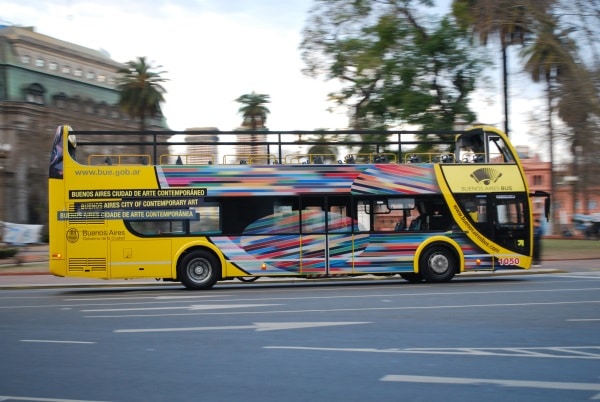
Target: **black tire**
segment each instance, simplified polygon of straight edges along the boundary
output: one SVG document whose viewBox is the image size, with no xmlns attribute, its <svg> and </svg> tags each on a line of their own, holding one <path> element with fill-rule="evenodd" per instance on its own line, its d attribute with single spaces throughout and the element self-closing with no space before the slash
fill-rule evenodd
<svg viewBox="0 0 600 402">
<path fill-rule="evenodd" d="M 422 282 L 424 279 L 421 273 L 409 272 L 407 273 L 401 273 L 400 276 L 403 279 L 409 282 L 414 283 Z"/>
<path fill-rule="evenodd" d="M 427 248 L 420 258 L 420 272 L 425 280 L 428 282 L 437 283 L 450 281 L 454 276 L 457 271 L 458 265 L 456 256 L 449 248 L 441 246 L 434 246 Z"/>
<path fill-rule="evenodd" d="M 194 290 L 209 289 L 213 287 L 220 277 L 221 272 L 221 268 L 217 258 L 211 253 L 205 250 L 193 250 L 182 258 L 178 266 L 178 277 L 181 282 L 186 288 Z"/>
</svg>

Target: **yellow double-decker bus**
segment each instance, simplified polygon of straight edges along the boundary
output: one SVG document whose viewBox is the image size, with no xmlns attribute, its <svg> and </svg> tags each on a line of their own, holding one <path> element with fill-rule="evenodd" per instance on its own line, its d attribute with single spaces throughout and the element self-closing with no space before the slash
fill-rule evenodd
<svg viewBox="0 0 600 402">
<path fill-rule="evenodd" d="M 53 275 L 106 279 L 147 277 L 180 282 L 189 289 L 209 289 L 221 280 L 236 279 L 249 281 L 262 277 L 322 277 L 372 275 L 398 275 L 411 282 L 445 282 L 462 273 L 476 270 L 527 269 L 532 265 L 533 241 L 531 198 L 519 157 L 504 133 L 487 125 L 460 132 L 375 132 L 293 132 L 78 132 L 65 125 L 58 127 L 53 144 L 49 173 L 49 232 L 50 270 Z M 312 145 L 331 145 L 374 151 L 347 155 L 303 153 L 300 148 Z M 435 151 L 417 153 L 419 143 Z M 327 135 L 336 135 L 337 142 L 323 142 Z M 181 135 L 188 137 L 186 142 L 171 141 Z M 378 138 L 367 143 L 360 138 Z M 311 134 L 322 140 L 308 140 Z"/>
</svg>

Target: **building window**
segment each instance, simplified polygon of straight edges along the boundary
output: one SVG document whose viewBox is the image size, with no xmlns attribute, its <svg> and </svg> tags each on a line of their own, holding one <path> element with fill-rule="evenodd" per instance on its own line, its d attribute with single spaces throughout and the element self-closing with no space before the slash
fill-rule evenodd
<svg viewBox="0 0 600 402">
<path fill-rule="evenodd" d="M 533 184 L 536 185 L 542 185 L 543 180 L 541 175 L 534 175 L 533 178 Z"/>
<path fill-rule="evenodd" d="M 55 104 L 55 106 L 61 108 L 65 108 L 67 100 L 67 97 L 65 93 L 63 92 L 56 94 L 53 97 Z"/>
<path fill-rule="evenodd" d="M 25 101 L 29 103 L 40 104 L 40 105 L 44 104 L 44 98 L 45 88 L 39 84 L 35 83 L 25 88 L 24 93 L 25 91 Z"/>
<path fill-rule="evenodd" d="M 24 64 L 29 64 L 31 60 L 31 59 L 29 55 L 22 55 L 21 58 L 21 62 Z"/>
<path fill-rule="evenodd" d="M 102 74 L 99 74 L 97 77 L 97 81 L 102 83 L 106 82 L 106 76 Z"/>
<path fill-rule="evenodd" d="M 77 67 L 74 71 L 74 76 L 79 77 L 80 77 L 84 74 L 83 73 L 82 69 L 78 68 Z"/>
<path fill-rule="evenodd" d="M 95 78 L 95 73 L 91 71 L 88 71 L 86 75 L 86 78 L 92 80 Z"/>
<path fill-rule="evenodd" d="M 37 58 L 35 63 L 36 67 L 44 67 L 45 65 L 45 60 L 42 58 Z"/>
<path fill-rule="evenodd" d="M 66 74 L 70 74 L 71 70 L 70 66 L 69 65 L 66 65 L 62 66 L 62 73 Z"/>
<path fill-rule="evenodd" d="M 50 62 L 48 66 L 49 68 L 49 70 L 53 71 L 57 71 L 58 69 L 58 64 L 55 62 Z"/>
</svg>

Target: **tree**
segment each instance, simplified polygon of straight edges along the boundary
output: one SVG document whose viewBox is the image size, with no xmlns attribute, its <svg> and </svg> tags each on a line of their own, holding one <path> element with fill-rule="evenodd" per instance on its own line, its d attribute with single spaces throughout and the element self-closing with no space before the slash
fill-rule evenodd
<svg viewBox="0 0 600 402">
<path fill-rule="evenodd" d="M 474 89 L 474 81 L 481 68 L 481 61 L 470 54 L 464 34 L 449 17 L 430 24 L 420 21 L 411 5 L 414 0 L 316 0 L 303 31 L 302 57 L 306 65 L 304 73 L 311 77 L 339 80 L 344 87 L 329 96 L 338 104 L 352 109 L 351 127 L 355 129 L 383 129 L 401 124 L 417 125 L 424 129 L 451 129 L 456 114 L 464 114 L 472 118 L 474 114 L 468 108 L 469 93 Z M 432 1 L 419 1 L 426 5 L 432 5 Z"/>
<path fill-rule="evenodd" d="M 148 63 L 145 57 L 138 57 L 137 60 L 126 62 L 127 67 L 117 70 L 121 75 L 117 80 L 117 88 L 120 92 L 119 107 L 124 111 L 134 118 L 139 118 L 140 126 L 140 131 L 144 131 L 146 127 L 146 118 L 160 116 L 161 112 L 160 104 L 165 101 L 163 95 L 167 92 L 161 84 L 168 80 L 160 75 L 165 71 L 152 71 L 156 68 L 161 68 L 162 66 L 155 67 Z M 144 156 L 146 154 L 144 142 L 144 135 L 140 133 L 140 155 L 141 163 L 148 163 Z M 157 152 L 156 142 L 154 142 L 153 149 L 153 159 L 156 164 Z"/>
<path fill-rule="evenodd" d="M 260 129 L 264 129 L 268 112 L 270 113 L 269 109 L 264 105 L 270 102 L 270 96 L 265 94 L 258 94 L 253 91 L 252 93 L 243 95 L 236 99 L 236 102 L 243 104 L 239 109 L 239 113 L 242 113 L 244 120 L 241 126 L 253 130 Z"/>
<path fill-rule="evenodd" d="M 585 201 L 592 190 L 600 185 L 600 168 L 597 162 L 600 158 L 600 43 L 598 39 L 600 32 L 600 3 L 595 0 L 561 0 L 558 6 L 554 9 L 553 16 L 560 24 L 564 31 L 568 30 L 572 41 L 578 45 L 577 64 L 573 74 L 562 78 L 560 87 L 558 107 L 558 114 L 562 121 L 570 128 L 569 137 L 570 146 L 574 161 L 573 166 L 574 170 L 573 174 L 579 177 L 577 184 Z M 590 204 L 584 201 L 583 208 L 585 213 L 589 212 Z"/>
<path fill-rule="evenodd" d="M 521 55 L 525 61 L 525 69 L 530 75 L 534 82 L 544 81 L 546 85 L 547 115 L 550 161 L 550 171 L 551 189 L 556 188 L 556 181 L 553 168 L 554 156 L 554 142 L 555 136 L 553 127 L 554 101 L 557 97 L 558 84 L 563 76 L 572 76 L 576 68 L 574 57 L 576 50 L 575 44 L 568 37 L 568 32 L 563 31 L 557 32 L 556 21 L 549 16 L 539 24 L 534 43 L 522 50 Z M 555 216 L 555 207 L 551 211 Z"/>
<path fill-rule="evenodd" d="M 509 124 L 508 87 L 508 59 L 507 50 L 508 46 L 516 44 L 523 45 L 531 33 L 532 26 L 540 15 L 544 15 L 557 0 L 453 0 L 452 7 L 453 13 L 463 28 L 470 28 L 473 35 L 478 37 L 482 45 L 487 45 L 490 37 L 495 36 L 499 37 L 501 51 L 503 84 L 505 132 L 509 134 L 510 128 Z"/>
<path fill-rule="evenodd" d="M 160 75 L 167 72 L 164 71 L 152 71 L 155 69 L 161 68 L 162 66 L 155 67 L 148 63 L 145 57 L 138 57 L 137 60 L 127 62 L 125 67 L 118 70 L 121 75 L 117 80 L 117 88 L 120 92 L 119 106 L 124 111 L 134 118 L 139 118 L 141 131 L 145 130 L 146 118 L 160 116 L 161 112 L 160 104 L 165 101 L 163 95 L 167 92 L 161 84 L 168 80 Z"/>
</svg>

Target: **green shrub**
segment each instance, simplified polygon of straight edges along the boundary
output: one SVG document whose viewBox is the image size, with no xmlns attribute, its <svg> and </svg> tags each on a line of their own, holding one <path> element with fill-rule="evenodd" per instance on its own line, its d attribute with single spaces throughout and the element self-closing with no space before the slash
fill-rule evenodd
<svg viewBox="0 0 600 402">
<path fill-rule="evenodd" d="M 14 248 L 12 248 L 0 247 L 0 259 L 4 259 L 13 257 L 14 256 L 18 253 L 18 249 Z"/>
</svg>

